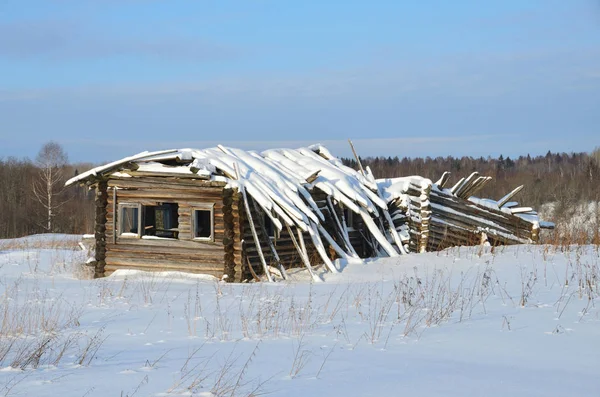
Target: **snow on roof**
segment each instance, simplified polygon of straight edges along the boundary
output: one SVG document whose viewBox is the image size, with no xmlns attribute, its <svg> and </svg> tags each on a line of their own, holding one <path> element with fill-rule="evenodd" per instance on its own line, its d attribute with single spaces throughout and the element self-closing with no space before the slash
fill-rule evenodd
<svg viewBox="0 0 600 397">
<path fill-rule="evenodd" d="M 244 188 L 268 215 L 278 215 L 271 218 L 280 231 L 282 227 L 279 218 L 289 225 L 295 225 L 306 231 L 312 223 L 318 224 L 323 219 L 323 215 L 309 193 L 312 188 L 318 188 L 354 212 L 362 215 L 363 209 L 377 217 L 379 210 L 387 210 L 386 202 L 378 196 L 375 180 L 370 175 L 365 176 L 349 167 L 345 166 L 324 147 L 319 145 L 296 149 L 271 149 L 261 153 L 220 146 L 214 148 L 204 149 L 180 149 L 155 152 L 145 152 L 92 169 L 73 178 L 66 182 L 66 186 L 89 181 L 99 176 L 107 177 L 111 175 L 122 177 L 142 171 L 146 173 L 177 175 L 202 179 L 225 181 L 232 187 Z"/>
</svg>

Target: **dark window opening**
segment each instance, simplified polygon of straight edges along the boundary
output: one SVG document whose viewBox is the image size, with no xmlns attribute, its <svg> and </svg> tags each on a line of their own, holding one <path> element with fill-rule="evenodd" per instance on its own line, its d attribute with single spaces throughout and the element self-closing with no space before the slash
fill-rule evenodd
<svg viewBox="0 0 600 397">
<path fill-rule="evenodd" d="M 193 237 L 200 239 L 212 239 L 213 230 L 212 229 L 212 210 L 206 209 L 208 210 L 194 210 L 194 222 Z"/>
<path fill-rule="evenodd" d="M 264 214 L 264 223 L 265 227 L 268 237 L 273 238 L 277 237 L 276 236 L 276 229 L 274 224 L 270 217 L 268 215 Z"/>
<path fill-rule="evenodd" d="M 346 207 L 344 207 L 343 210 L 343 215 L 345 223 L 348 229 L 353 229 L 354 218 L 354 214 L 351 210 Z"/>
<path fill-rule="evenodd" d="M 178 238 L 179 229 L 178 228 L 178 204 L 174 203 L 165 203 L 155 206 L 143 206 L 144 218 L 144 231 L 143 235 L 160 237 L 165 238 Z"/>
</svg>

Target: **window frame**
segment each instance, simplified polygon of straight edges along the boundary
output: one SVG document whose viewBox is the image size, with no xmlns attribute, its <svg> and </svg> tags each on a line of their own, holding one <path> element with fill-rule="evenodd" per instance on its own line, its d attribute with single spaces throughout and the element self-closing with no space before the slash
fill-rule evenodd
<svg viewBox="0 0 600 397">
<path fill-rule="evenodd" d="M 191 238 L 193 241 L 210 242 L 215 242 L 215 231 L 214 208 L 215 203 L 207 203 L 205 204 L 194 204 L 191 208 Z M 195 211 L 210 211 L 210 219 L 211 233 L 210 237 L 198 237 L 195 235 L 196 225 L 197 219 L 196 221 Z"/>
<path fill-rule="evenodd" d="M 270 216 L 265 213 L 263 215 L 263 220 L 265 228 L 265 230 L 267 233 L 267 237 L 269 237 L 269 239 L 275 243 L 279 240 L 280 236 L 280 232 L 275 225 Z M 270 235 L 267 226 L 267 220 L 270 224 L 270 228 L 271 227 L 273 231 L 273 235 Z M 272 217 L 277 219 L 279 218 L 275 215 Z"/>
<path fill-rule="evenodd" d="M 353 227 L 354 221 L 354 217 L 355 213 L 349 208 L 347 206 L 343 206 L 342 211 L 343 221 L 348 231 L 353 231 L 357 230 Z"/>
<path fill-rule="evenodd" d="M 118 203 L 117 226 L 117 233 L 118 237 L 123 238 L 136 238 L 138 239 L 142 237 L 142 225 L 143 211 L 141 203 L 125 202 L 121 203 Z M 137 234 L 130 232 L 125 232 L 124 235 L 123 226 L 123 210 L 127 208 L 134 208 L 138 210 L 137 229 Z"/>
<path fill-rule="evenodd" d="M 144 232 L 141 236 L 142 239 L 156 239 L 175 240 L 179 240 L 179 202 L 167 201 L 169 202 L 158 202 L 155 204 L 141 204 L 143 214 L 142 219 L 143 230 Z M 169 205 L 173 205 L 177 206 L 177 210 L 173 212 L 177 224 L 177 228 L 172 228 L 167 230 L 174 233 L 174 237 L 170 237 L 156 236 L 158 232 L 157 226 L 156 215 L 157 211 L 165 211 Z M 146 226 L 146 213 L 148 207 L 154 207 L 154 216 L 155 220 L 154 225 L 154 235 L 150 234 L 146 234 L 146 231 L 149 226 Z M 165 228 L 164 231 L 167 231 Z M 170 221 L 172 222 L 172 218 Z"/>
</svg>

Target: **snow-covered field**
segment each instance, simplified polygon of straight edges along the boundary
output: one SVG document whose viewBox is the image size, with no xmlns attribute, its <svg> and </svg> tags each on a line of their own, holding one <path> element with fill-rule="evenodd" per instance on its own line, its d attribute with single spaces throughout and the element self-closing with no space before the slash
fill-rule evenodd
<svg viewBox="0 0 600 397">
<path fill-rule="evenodd" d="M 0 297 L 2 316 L 0 327 L 0 395 L 49 396 L 238 396 L 268 394 L 276 396 L 597 396 L 600 389 L 600 286 L 600 254 L 597 246 L 574 246 L 565 252 L 550 246 L 515 246 L 496 249 L 473 247 L 350 264 L 339 264 L 341 274 L 322 273 L 324 283 L 311 283 L 308 275 L 301 271 L 293 273 L 293 282 L 228 284 L 202 277 L 177 274 L 117 273 L 105 279 L 89 280 L 80 265 L 87 257 L 77 246 L 77 237 L 52 235 L 0 241 Z"/>
</svg>

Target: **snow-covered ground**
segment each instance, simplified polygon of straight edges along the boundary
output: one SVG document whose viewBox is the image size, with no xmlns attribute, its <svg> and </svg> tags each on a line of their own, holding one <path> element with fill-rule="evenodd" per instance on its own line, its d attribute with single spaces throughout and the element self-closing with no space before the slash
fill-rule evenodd
<svg viewBox="0 0 600 397">
<path fill-rule="evenodd" d="M 179 274 L 117 273 L 105 279 L 89 280 L 80 265 L 87 257 L 77 246 L 77 237 L 53 235 L 0 241 L 0 395 L 47 396 L 242 396 L 246 395 L 303 396 L 597 396 L 600 389 L 600 320 L 599 301 L 600 254 L 597 246 L 575 246 L 564 252 L 548 246 L 515 246 L 496 249 L 473 247 L 348 264 L 338 264 L 341 274 L 323 273 L 324 283 L 312 283 L 304 271 L 293 272 L 293 282 L 226 284 L 204 277 Z"/>
</svg>

